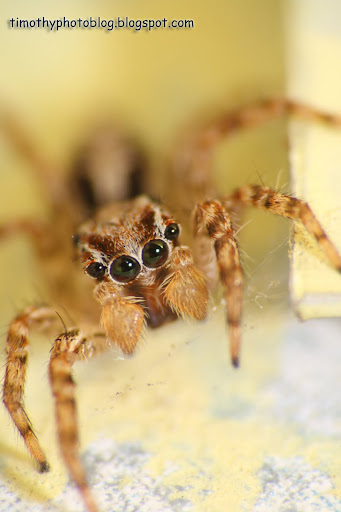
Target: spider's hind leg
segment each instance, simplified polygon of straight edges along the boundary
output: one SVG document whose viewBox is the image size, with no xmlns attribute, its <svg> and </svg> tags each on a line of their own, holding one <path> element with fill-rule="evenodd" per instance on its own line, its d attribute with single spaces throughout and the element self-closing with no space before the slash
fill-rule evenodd
<svg viewBox="0 0 341 512">
<path fill-rule="evenodd" d="M 60 204 L 61 200 L 65 195 L 65 185 L 63 177 L 56 165 L 46 157 L 43 152 L 35 141 L 31 139 L 30 135 L 21 122 L 17 120 L 15 116 L 11 113 L 6 112 L 1 115 L 0 129 L 2 129 L 5 139 L 19 156 L 28 164 L 30 170 L 37 178 L 43 190 L 51 205 L 56 205 Z"/>
<path fill-rule="evenodd" d="M 227 141 L 239 132 L 258 127 L 272 120 L 287 116 L 292 116 L 309 122 L 320 123 L 339 129 L 341 125 L 341 116 L 331 114 L 318 110 L 313 107 L 281 97 L 259 100 L 244 106 L 230 110 L 223 110 L 206 122 L 193 124 L 182 137 L 171 160 L 171 174 L 174 184 L 169 189 L 172 193 L 171 203 L 181 208 L 189 202 L 193 205 L 210 197 L 217 197 L 217 192 L 213 177 L 213 169 L 214 151 L 221 142 Z"/>
</svg>

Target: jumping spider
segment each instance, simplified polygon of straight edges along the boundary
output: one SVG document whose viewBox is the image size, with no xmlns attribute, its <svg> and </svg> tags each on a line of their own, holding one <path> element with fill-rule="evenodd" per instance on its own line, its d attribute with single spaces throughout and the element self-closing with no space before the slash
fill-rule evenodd
<svg viewBox="0 0 341 512">
<path fill-rule="evenodd" d="M 259 185 L 244 185 L 228 196 L 218 199 L 211 178 L 212 154 L 216 143 L 234 132 L 288 112 L 309 119 L 340 126 L 340 119 L 282 99 L 257 103 L 246 108 L 223 114 L 199 129 L 179 145 L 170 165 L 170 187 L 179 204 L 186 205 L 188 214 L 193 205 L 194 259 L 189 248 L 180 243 L 181 226 L 168 209 L 145 195 L 142 152 L 126 137 L 113 130 L 100 131 L 82 152 L 71 173 L 64 175 L 55 171 L 36 150 L 12 118 L 8 117 L 5 124 L 5 133 L 15 147 L 29 162 L 43 184 L 51 204 L 51 218 L 45 222 L 27 219 L 16 220 L 0 227 L 1 237 L 20 232 L 27 232 L 35 246 L 41 267 L 51 291 L 51 301 L 58 299 L 82 328 L 68 329 L 57 337 L 51 350 L 49 366 L 49 378 L 55 401 L 58 438 L 65 463 L 82 496 L 88 512 L 98 511 L 87 482 L 79 451 L 74 382 L 72 376 L 72 365 L 78 359 L 89 358 L 116 345 L 126 354 L 133 354 L 145 325 L 156 327 L 182 316 L 201 320 L 206 317 L 209 291 L 215 284 L 215 269 L 225 290 L 231 359 L 234 366 L 238 366 L 240 352 L 243 276 L 237 242 L 230 214 L 242 206 L 254 206 L 287 218 L 300 221 L 315 238 L 335 268 L 341 271 L 341 257 L 307 204 L 300 200 Z M 9 327 L 7 341 L 7 362 L 3 392 L 3 400 L 30 453 L 37 462 L 41 472 L 48 471 L 49 465 L 24 409 L 24 388 L 30 331 L 34 329 L 56 329 L 57 316 L 53 308 L 46 306 L 30 306 L 17 315 Z M 82 262 L 83 274 L 76 271 L 73 262 L 73 250 Z M 94 291 L 95 303 L 91 298 L 91 287 Z M 84 222 L 88 215 L 92 219 Z"/>
</svg>

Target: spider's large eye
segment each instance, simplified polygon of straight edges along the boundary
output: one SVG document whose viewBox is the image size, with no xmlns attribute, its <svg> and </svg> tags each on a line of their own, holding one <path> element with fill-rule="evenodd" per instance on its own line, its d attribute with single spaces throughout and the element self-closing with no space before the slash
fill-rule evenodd
<svg viewBox="0 0 341 512">
<path fill-rule="evenodd" d="M 93 262 L 86 268 L 86 272 L 92 277 L 97 279 L 103 277 L 106 271 L 106 266 L 101 263 L 97 262 Z"/>
<path fill-rule="evenodd" d="M 147 267 L 151 268 L 155 268 L 161 266 L 167 260 L 169 251 L 167 243 L 162 240 L 152 240 L 145 245 L 143 249 L 142 256 L 143 262 Z"/>
<path fill-rule="evenodd" d="M 167 239 L 172 240 L 176 239 L 179 236 L 180 230 L 178 225 L 174 223 L 170 224 L 166 227 L 165 232 L 164 234 Z"/>
<path fill-rule="evenodd" d="M 132 280 L 137 276 L 140 271 L 140 265 L 137 260 L 129 256 L 123 256 L 125 255 L 119 257 L 113 261 L 110 267 L 110 273 L 113 278 L 114 279 L 120 282 L 128 282 Z"/>
</svg>

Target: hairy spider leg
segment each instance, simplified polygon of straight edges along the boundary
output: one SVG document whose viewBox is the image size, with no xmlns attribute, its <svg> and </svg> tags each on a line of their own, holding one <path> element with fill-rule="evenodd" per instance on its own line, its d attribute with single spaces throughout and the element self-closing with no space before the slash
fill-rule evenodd
<svg viewBox="0 0 341 512">
<path fill-rule="evenodd" d="M 72 377 L 72 366 L 77 359 L 89 359 L 101 352 L 107 351 L 109 347 L 104 334 L 100 333 L 96 335 L 85 337 L 79 329 L 71 329 L 57 337 L 51 350 L 49 366 L 49 378 L 55 402 L 55 406 L 58 438 L 62 455 L 71 478 L 76 484 L 89 512 L 98 512 L 98 508 L 88 485 L 84 468 L 80 458 L 79 441 L 79 433 L 75 395 L 75 383 Z"/>
<path fill-rule="evenodd" d="M 43 330 L 50 327 L 58 318 L 55 312 L 51 309 L 47 307 L 39 307 L 29 306 L 13 320 L 9 327 L 6 346 L 7 358 L 6 369 L 3 390 L 3 401 L 11 417 L 23 439 L 27 447 L 29 452 L 38 463 L 40 472 L 48 471 L 49 467 L 45 454 L 40 445 L 35 435 L 30 421 L 24 409 L 24 391 L 29 345 L 28 333 L 32 329 L 36 329 Z"/>
<path fill-rule="evenodd" d="M 187 204 L 191 203 L 190 209 L 197 203 L 206 199 L 218 196 L 213 180 L 212 168 L 214 151 L 217 145 L 231 136 L 243 130 L 256 127 L 269 121 L 288 115 L 310 122 L 322 123 L 334 128 L 341 128 L 341 116 L 326 113 L 307 105 L 280 97 L 271 99 L 260 100 L 245 106 L 219 114 L 214 118 L 200 126 L 188 130 L 188 134 L 184 136 L 182 142 L 178 143 L 171 160 L 171 175 L 177 192 L 175 195 L 172 187 L 172 195 L 169 199 L 170 204 L 182 208 Z"/>
<path fill-rule="evenodd" d="M 270 188 L 258 185 L 247 185 L 237 189 L 227 200 L 228 204 L 234 203 L 256 207 L 283 217 L 302 222 L 306 229 L 315 239 L 335 269 L 341 272 L 341 256 L 307 203 L 299 199 L 275 191 Z"/>
<path fill-rule="evenodd" d="M 228 211 L 220 201 L 217 200 L 213 201 L 206 201 L 197 205 L 194 211 L 194 230 L 195 234 L 199 232 L 202 227 L 206 228 L 214 246 L 219 272 L 220 278 L 225 289 L 225 293 L 227 309 L 227 320 L 229 328 L 229 339 L 231 360 L 235 368 L 239 366 L 241 332 L 242 300 L 243 302 L 243 274 L 241 266 L 239 250 L 236 239 L 234 235 L 234 231 Z"/>
</svg>

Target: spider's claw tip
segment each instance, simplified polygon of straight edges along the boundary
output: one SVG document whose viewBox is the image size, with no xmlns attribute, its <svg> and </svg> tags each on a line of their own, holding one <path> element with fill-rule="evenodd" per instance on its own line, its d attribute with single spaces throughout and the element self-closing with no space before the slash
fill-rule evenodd
<svg viewBox="0 0 341 512">
<path fill-rule="evenodd" d="M 50 466 L 48 462 L 47 461 L 43 461 L 43 462 L 39 464 L 39 472 L 41 473 L 45 473 L 49 471 L 50 470 Z"/>
<path fill-rule="evenodd" d="M 237 356 L 233 356 L 231 360 L 232 364 L 234 368 L 239 368 L 240 364 L 239 357 Z"/>
</svg>

